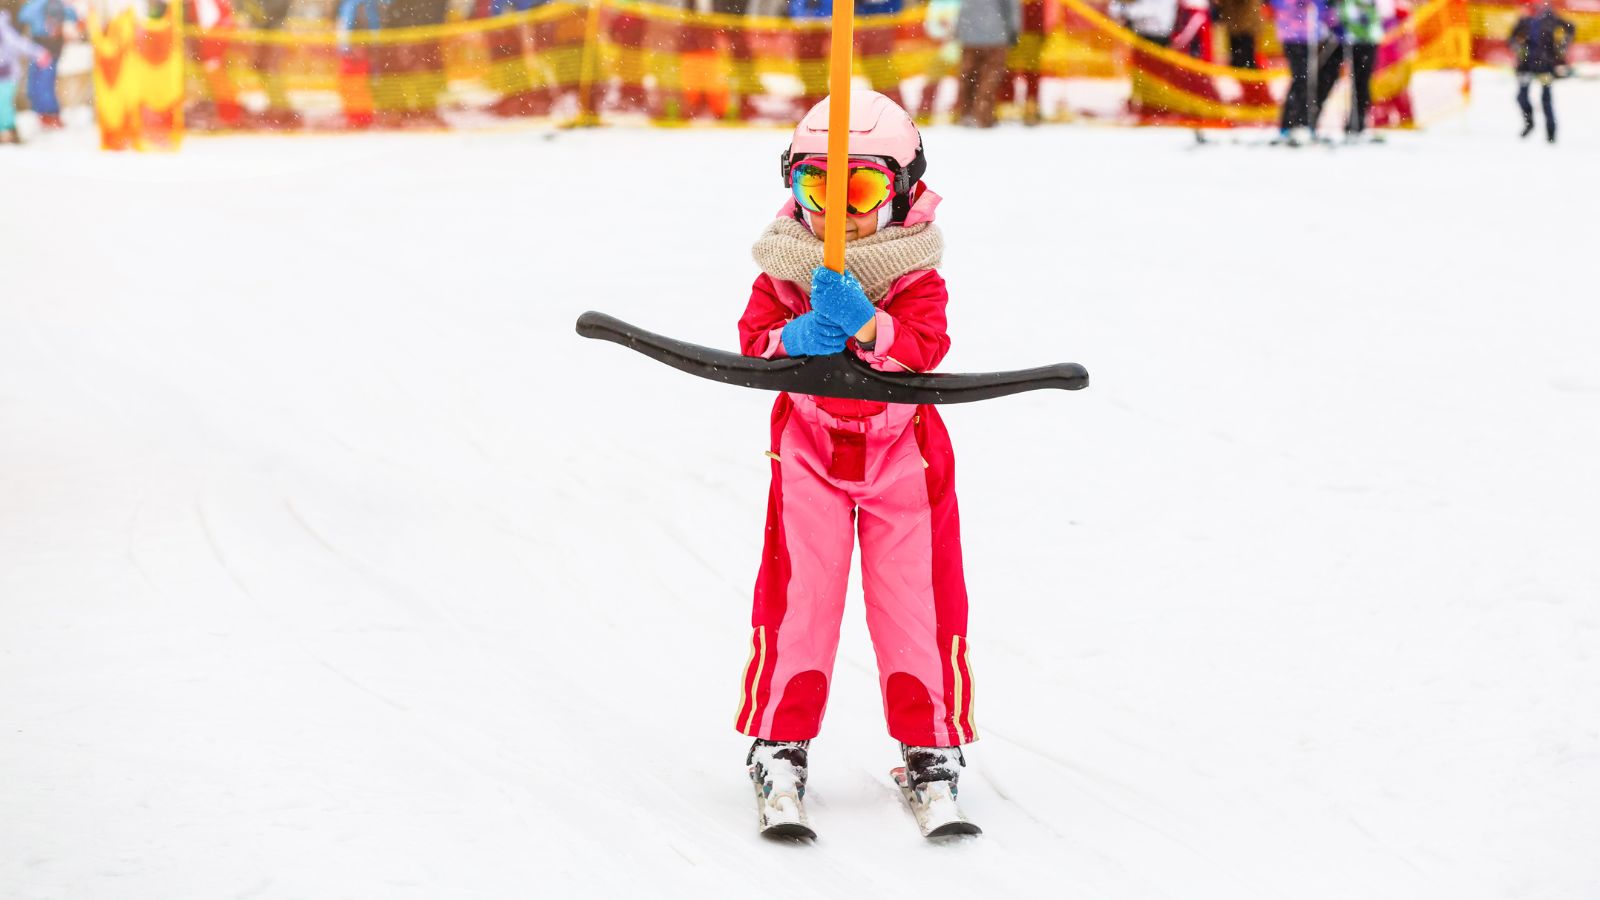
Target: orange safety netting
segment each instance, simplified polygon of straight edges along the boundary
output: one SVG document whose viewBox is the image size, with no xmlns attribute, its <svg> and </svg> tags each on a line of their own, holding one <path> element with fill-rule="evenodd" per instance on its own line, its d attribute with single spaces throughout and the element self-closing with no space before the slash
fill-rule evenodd
<svg viewBox="0 0 1600 900">
<path fill-rule="evenodd" d="M 340 32 L 326 26 L 261 30 L 186 28 L 186 107 L 191 129 L 328 129 L 475 126 L 510 117 L 550 115 L 585 122 L 631 118 L 667 124 L 696 120 L 791 122 L 826 92 L 829 21 L 688 12 L 675 6 L 625 0 L 555 0 L 530 10 L 433 26 Z M 1287 76 L 1281 68 L 1235 70 L 1145 42 L 1083 0 L 1029 0 L 1033 21 L 1009 59 L 1013 72 L 1047 79 L 1045 119 L 1096 117 L 1121 122 L 1234 126 L 1274 124 Z M 1409 126 L 1414 120 L 1410 89 L 1417 71 L 1470 68 L 1480 9 L 1464 0 L 1430 0 L 1384 38 L 1373 83 L 1374 118 L 1379 124 Z M 924 29 L 925 7 L 891 15 L 860 17 L 855 34 L 856 78 L 927 115 L 948 110 L 954 58 Z M 120 107 L 111 101 L 110 122 Z"/>
<path fill-rule="evenodd" d="M 96 115 L 103 149 L 177 149 L 182 137 L 184 104 L 183 56 L 179 44 L 182 31 L 181 4 L 172 3 L 160 18 L 146 18 L 127 8 L 105 24 L 92 12 L 86 28 L 94 56 L 93 76 Z"/>
<path fill-rule="evenodd" d="M 558 0 L 528 11 L 431 27 L 370 31 L 189 31 L 191 118 L 198 127 L 300 126 L 313 128 L 469 124 L 489 116 L 640 114 L 663 123 L 705 117 L 731 120 L 786 119 L 826 93 L 828 22 L 686 12 L 670 6 L 602 0 L 586 5 Z M 921 32 L 922 10 L 889 17 L 864 17 L 856 30 L 857 69 L 875 88 L 894 91 L 902 79 L 901 72 L 936 49 Z"/>
</svg>

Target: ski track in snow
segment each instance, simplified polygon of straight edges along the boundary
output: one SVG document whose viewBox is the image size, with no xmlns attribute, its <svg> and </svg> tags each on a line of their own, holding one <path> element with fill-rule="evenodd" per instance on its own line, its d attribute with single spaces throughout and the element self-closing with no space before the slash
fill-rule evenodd
<svg viewBox="0 0 1600 900">
<path fill-rule="evenodd" d="M 930 130 L 930 183 L 946 197 L 954 371 L 1011 368 L 1069 359 L 1087 364 L 1095 383 L 1083 394 L 1026 395 L 946 411 L 958 452 L 981 741 L 971 747 L 961 803 L 985 835 L 925 843 L 888 776 L 898 750 L 882 731 L 876 669 L 853 582 L 826 725 L 812 752 L 813 845 L 760 840 L 738 735 L 731 730 L 766 498 L 769 395 L 700 382 L 571 332 L 587 307 L 700 342 L 730 347 L 753 272 L 746 248 L 782 198 L 769 169 L 783 135 L 769 131 L 607 131 L 191 141 L 178 157 L 102 156 L 72 130 L 0 155 L 8 204 L 6 290 L 0 297 L 0 862 L 0 897 L 45 898 L 867 897 L 911 894 L 1135 900 L 1593 900 L 1600 882 L 1600 522 L 1600 314 L 1582 287 L 1600 137 L 1600 84 L 1561 84 L 1562 145 L 1520 144 L 1508 77 L 1482 72 L 1468 114 L 1381 146 L 1295 152 L 1217 142 L 1197 149 L 1184 129 Z M 651 171 L 700 172 L 715 164 L 725 189 L 658 204 Z"/>
</svg>

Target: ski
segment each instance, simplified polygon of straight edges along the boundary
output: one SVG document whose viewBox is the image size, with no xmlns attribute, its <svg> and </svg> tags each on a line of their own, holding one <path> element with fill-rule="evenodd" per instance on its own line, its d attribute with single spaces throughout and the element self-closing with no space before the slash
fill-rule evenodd
<svg viewBox="0 0 1600 900">
<path fill-rule="evenodd" d="M 895 767 L 890 773 L 912 812 L 923 836 L 930 839 L 959 835 L 974 835 L 983 833 L 981 828 L 966 818 L 957 805 L 955 789 L 950 781 L 934 781 L 917 788 L 910 784 L 905 767 Z"/>
<path fill-rule="evenodd" d="M 817 834 L 811 827 L 801 798 L 797 792 L 784 790 L 768 792 L 753 766 L 751 776 L 757 805 L 761 835 L 769 837 L 782 838 L 815 839 Z"/>
<path fill-rule="evenodd" d="M 715 349 L 655 334 L 606 314 L 590 311 L 577 318 L 577 331 L 581 336 L 617 343 L 664 364 L 697 377 L 750 388 L 834 398 L 868 400 L 906 404 L 945 404 L 970 402 L 1041 389 L 1080 390 L 1088 385 L 1088 373 L 1080 364 L 1066 363 L 1015 371 L 959 374 L 894 374 L 878 371 L 849 353 L 797 358 L 763 359 Z"/>
</svg>

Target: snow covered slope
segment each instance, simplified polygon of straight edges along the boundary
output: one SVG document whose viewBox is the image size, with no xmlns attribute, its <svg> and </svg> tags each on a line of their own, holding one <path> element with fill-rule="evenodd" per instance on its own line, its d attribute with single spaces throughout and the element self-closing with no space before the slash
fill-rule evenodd
<svg viewBox="0 0 1600 900">
<path fill-rule="evenodd" d="M 193 141 L 175 158 L 102 157 L 70 132 L 0 156 L 6 215 L 0 313 L 0 895 L 8 898 L 1017 897 L 1315 900 L 1581 900 L 1600 890 L 1600 315 L 1592 279 L 1600 85 L 1563 83 L 1564 144 L 1519 144 L 1508 79 L 1485 78 L 1469 116 L 1379 147 L 1296 151 L 1192 144 L 1185 131 L 1069 129 L 930 132 L 930 183 L 946 195 L 954 371 L 1081 361 L 1094 387 L 952 408 L 968 553 L 979 732 L 962 800 L 988 834 L 942 847 L 923 843 L 895 792 L 858 599 L 852 599 L 828 722 L 812 753 L 814 847 L 758 840 L 733 717 L 763 518 L 767 395 L 694 380 L 571 332 L 576 314 L 592 307 L 689 339 L 730 347 L 753 271 L 747 245 L 780 202 L 777 131 L 649 131 Z"/>
</svg>

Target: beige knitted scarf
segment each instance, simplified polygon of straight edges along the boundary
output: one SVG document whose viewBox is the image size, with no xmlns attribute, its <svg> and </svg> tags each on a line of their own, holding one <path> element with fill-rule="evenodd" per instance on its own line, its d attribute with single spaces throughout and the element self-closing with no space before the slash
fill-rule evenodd
<svg viewBox="0 0 1600 900">
<path fill-rule="evenodd" d="M 889 227 L 846 245 L 846 267 L 862 284 L 868 297 L 876 303 L 882 301 L 895 281 L 908 272 L 936 268 L 941 262 L 944 243 L 941 232 L 932 222 L 908 227 Z M 823 244 L 806 225 L 792 218 L 785 217 L 773 220 L 751 249 L 755 262 L 772 278 L 796 282 L 809 293 L 813 271 L 823 264 Z"/>
</svg>

